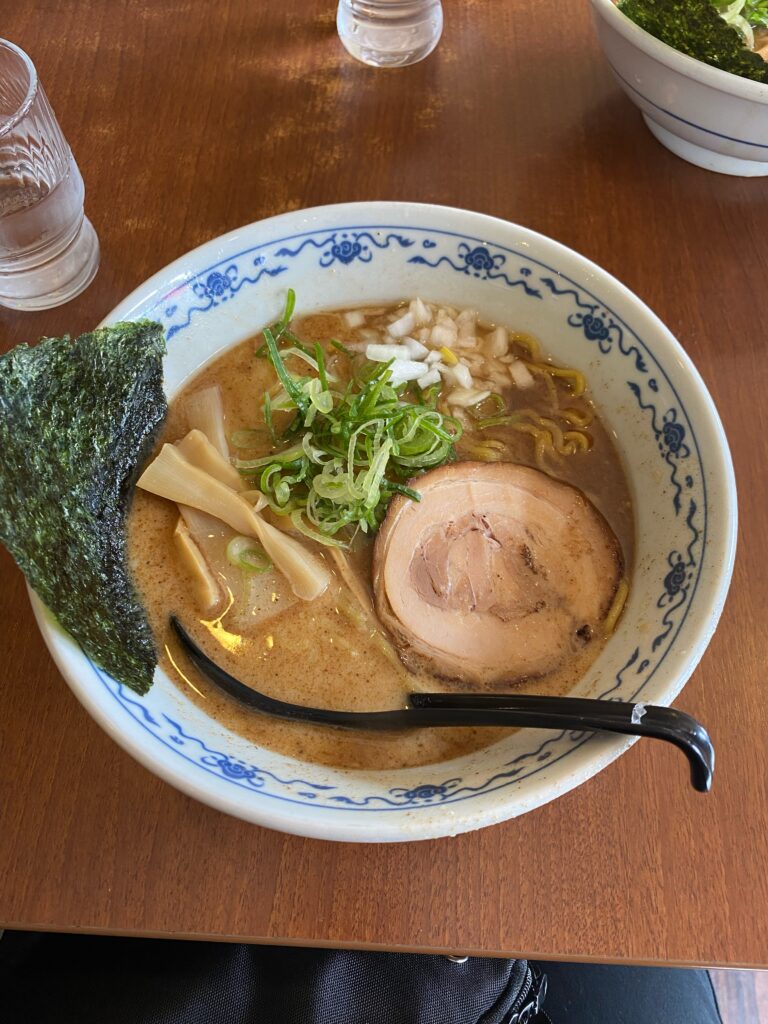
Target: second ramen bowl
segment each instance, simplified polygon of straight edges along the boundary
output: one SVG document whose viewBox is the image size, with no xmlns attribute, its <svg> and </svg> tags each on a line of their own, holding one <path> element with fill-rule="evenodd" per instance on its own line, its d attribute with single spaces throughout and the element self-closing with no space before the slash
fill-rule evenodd
<svg viewBox="0 0 768 1024">
<path fill-rule="evenodd" d="M 632 102 L 639 108 L 648 127 L 660 142 L 678 156 L 705 169 L 740 176 L 768 176 L 768 85 L 739 77 L 689 57 L 655 38 L 624 15 L 611 0 L 591 0 L 596 31 L 606 58 L 619 83 Z"/>
</svg>

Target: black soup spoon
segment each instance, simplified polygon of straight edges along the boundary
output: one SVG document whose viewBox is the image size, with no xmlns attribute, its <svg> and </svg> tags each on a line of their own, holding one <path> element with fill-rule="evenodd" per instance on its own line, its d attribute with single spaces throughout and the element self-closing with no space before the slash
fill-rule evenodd
<svg viewBox="0 0 768 1024">
<path fill-rule="evenodd" d="M 677 709 L 645 704 L 582 698 L 508 694 L 434 693 L 410 693 L 406 708 L 386 711 L 366 712 L 337 711 L 293 704 L 270 697 L 242 683 L 210 659 L 193 640 L 176 617 L 171 615 L 170 623 L 187 655 L 199 671 L 228 695 L 260 713 L 298 722 L 352 729 L 385 730 L 438 727 L 474 726 L 516 727 L 605 732 L 654 738 L 671 742 L 684 752 L 690 764 L 692 785 L 700 793 L 711 789 L 714 767 L 714 749 L 707 731 L 696 719 Z"/>
</svg>

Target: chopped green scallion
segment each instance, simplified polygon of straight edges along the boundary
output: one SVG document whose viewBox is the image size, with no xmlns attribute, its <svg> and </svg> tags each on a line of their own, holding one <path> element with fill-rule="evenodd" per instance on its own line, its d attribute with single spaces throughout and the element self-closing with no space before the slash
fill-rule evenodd
<svg viewBox="0 0 768 1024">
<path fill-rule="evenodd" d="M 458 419 L 438 412 L 439 383 L 423 392 L 414 384 L 391 385 L 391 363 L 369 364 L 357 372 L 346 385 L 340 385 L 327 370 L 324 346 L 316 343 L 311 353 L 290 333 L 288 326 L 296 298 L 290 290 L 284 315 L 277 324 L 264 330 L 265 352 L 282 387 L 279 398 L 263 397 L 264 420 L 277 449 L 261 458 L 235 461 L 236 468 L 264 494 L 273 513 L 289 517 L 295 529 L 320 543 L 345 546 L 354 531 L 374 532 L 384 517 L 389 501 L 397 493 L 419 501 L 418 491 L 406 484 L 415 474 L 455 459 L 455 445 L 463 431 Z M 313 373 L 300 377 L 290 372 L 284 360 L 289 356 L 300 356 Z M 273 420 L 274 411 L 295 413 L 278 438 Z M 334 339 L 328 345 L 351 357 L 355 354 Z M 278 340 L 290 339 L 292 348 L 280 350 Z"/>
<path fill-rule="evenodd" d="M 270 571 L 274 566 L 261 544 L 251 538 L 237 535 L 228 543 L 226 550 L 226 556 L 229 563 L 240 568 L 249 573 L 262 574 Z"/>
</svg>

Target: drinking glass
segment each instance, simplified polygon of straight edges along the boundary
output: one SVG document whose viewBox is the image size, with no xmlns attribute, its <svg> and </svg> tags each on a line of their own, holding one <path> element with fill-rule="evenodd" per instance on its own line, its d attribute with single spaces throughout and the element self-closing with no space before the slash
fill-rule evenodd
<svg viewBox="0 0 768 1024">
<path fill-rule="evenodd" d="M 351 55 L 362 62 L 377 67 L 400 67 L 415 63 L 426 57 L 437 45 L 443 29 L 443 14 L 441 0 L 339 0 L 337 15 L 338 34 L 344 46 Z"/>
<path fill-rule="evenodd" d="M 0 38 L 0 305 L 23 310 L 37 310 L 61 305 L 84 290 L 95 276 L 99 263 L 99 242 L 93 227 L 84 214 L 84 187 L 82 177 L 41 85 L 32 61 L 20 48 Z"/>
</svg>

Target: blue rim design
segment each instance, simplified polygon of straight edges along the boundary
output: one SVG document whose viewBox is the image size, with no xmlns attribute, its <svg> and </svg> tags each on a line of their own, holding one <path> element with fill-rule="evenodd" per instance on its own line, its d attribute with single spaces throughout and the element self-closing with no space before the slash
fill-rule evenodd
<svg viewBox="0 0 768 1024">
<path fill-rule="evenodd" d="M 700 578 L 707 533 L 706 483 L 698 440 L 675 387 L 646 344 L 619 315 L 594 294 L 547 264 L 510 248 L 457 232 L 400 225 L 362 225 L 341 229 L 303 232 L 256 245 L 207 268 L 140 313 L 165 319 L 168 338 L 187 328 L 192 319 L 234 296 L 242 288 L 287 271 L 286 262 L 301 257 L 314 259 L 319 272 L 338 264 L 369 263 L 383 250 L 402 251 L 405 261 L 425 267 L 449 266 L 456 272 L 496 281 L 502 286 L 516 288 L 533 301 L 550 301 L 563 307 L 563 320 L 587 345 L 596 345 L 602 354 L 624 358 L 634 379 L 626 381 L 656 440 L 660 459 L 668 469 L 675 520 L 684 522 L 689 538 L 683 553 L 676 549 L 668 552 L 657 604 L 660 622 L 654 636 L 633 650 L 609 687 L 598 695 L 604 699 L 636 700 L 659 668 L 688 616 Z M 187 762 L 239 788 L 286 803 L 359 812 L 392 812 L 466 801 L 521 782 L 563 759 L 592 739 L 591 733 L 557 733 L 498 767 L 485 779 L 444 778 L 439 763 L 418 770 L 434 779 L 363 796 L 342 791 L 343 770 L 332 772 L 339 784 L 323 784 L 300 778 L 284 779 L 269 770 L 209 747 L 169 716 L 154 712 L 90 661 L 96 677 L 118 704 L 146 731 Z M 662 406 L 660 384 L 648 367 L 655 367 L 669 394 Z M 417 244 L 430 255 L 410 255 Z M 630 674 L 637 684 L 627 687 Z M 615 695 L 626 687 L 633 692 Z"/>
<path fill-rule="evenodd" d="M 629 89 L 645 102 L 666 115 L 678 121 L 707 134 L 740 144 L 768 150 L 768 145 L 738 138 L 706 128 L 694 122 L 688 120 L 663 107 L 647 97 L 621 75 L 612 64 L 608 61 L 610 67 L 616 77 Z"/>
<path fill-rule="evenodd" d="M 192 284 L 192 291 L 196 297 L 202 301 L 204 305 L 190 305 L 183 320 L 168 327 L 166 333 L 167 340 L 189 325 L 194 314 L 206 312 L 235 296 L 244 285 L 257 285 L 263 276 L 275 277 L 287 270 L 287 266 L 279 266 L 272 268 L 263 267 L 264 258 L 258 255 L 252 262 L 257 271 L 255 278 L 240 273 L 236 264 L 230 264 L 223 272 L 213 270 L 202 280 L 197 279 Z M 178 305 L 167 306 L 164 312 L 166 318 L 173 317 L 178 310 Z"/>
<path fill-rule="evenodd" d="M 528 268 L 521 268 L 519 272 L 520 276 L 512 280 L 502 268 L 507 260 L 506 255 L 499 253 L 492 255 L 488 247 L 484 245 L 471 246 L 462 241 L 458 246 L 456 257 L 441 255 L 432 261 L 421 255 L 412 256 L 408 262 L 433 268 L 437 268 L 444 263 L 460 273 L 483 280 L 501 280 L 510 287 L 521 287 L 528 296 L 542 298 L 541 292 L 529 284 L 527 278 L 531 275 Z M 429 249 L 436 247 L 423 240 L 422 246 Z"/>
</svg>

